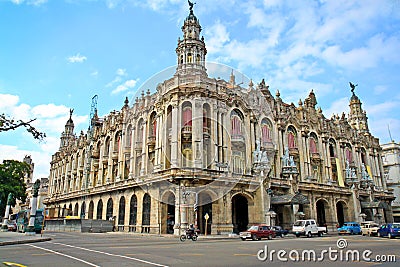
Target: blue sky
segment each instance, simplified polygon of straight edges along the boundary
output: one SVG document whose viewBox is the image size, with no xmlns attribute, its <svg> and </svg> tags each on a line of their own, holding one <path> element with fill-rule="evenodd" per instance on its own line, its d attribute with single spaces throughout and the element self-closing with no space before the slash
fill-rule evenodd
<svg viewBox="0 0 400 267">
<path fill-rule="evenodd" d="M 38 118 L 34 125 L 48 135 L 45 142 L 37 142 L 24 130 L 2 133 L 0 137 L 0 159 L 23 159 L 24 155 L 31 155 L 35 164 L 34 178 L 48 177 L 51 157 L 59 148 L 59 138 L 69 114 L 69 109 L 73 107 L 76 132 L 87 129 L 92 97 L 97 93 L 99 114 L 104 115 L 113 110 L 120 110 L 127 95 L 131 101 L 144 87 L 144 83 L 155 74 L 174 65 L 176 61 L 175 50 L 183 21 L 188 13 L 187 0 L 149 0 L 145 1 L 113 0 L 0 0 L 0 111 L 18 119 Z M 351 96 L 348 81 L 358 84 L 356 93 L 362 101 L 368 117 L 371 132 L 384 143 L 389 142 L 388 124 L 393 138 L 397 143 L 400 139 L 400 14 L 400 0 L 387 1 L 309 0 L 294 1 L 196 0 L 194 11 L 202 26 L 208 52 L 207 61 L 225 64 L 259 83 L 264 77 L 274 95 L 278 89 L 284 101 L 297 103 L 307 97 L 312 88 L 316 94 L 317 101 L 326 117 L 330 118 L 332 114 L 349 113 L 348 104 Z"/>
</svg>

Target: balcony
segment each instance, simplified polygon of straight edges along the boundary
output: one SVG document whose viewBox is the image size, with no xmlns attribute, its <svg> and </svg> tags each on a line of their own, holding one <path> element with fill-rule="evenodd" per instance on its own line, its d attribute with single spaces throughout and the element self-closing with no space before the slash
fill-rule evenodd
<svg viewBox="0 0 400 267">
<path fill-rule="evenodd" d="M 192 126 L 188 125 L 184 126 L 183 126 L 181 130 L 182 137 L 183 139 L 187 140 L 191 139 L 192 133 Z"/>
<path fill-rule="evenodd" d="M 245 140 L 245 139 L 243 135 L 241 134 L 233 134 L 231 137 L 231 142 L 243 142 L 244 144 Z"/>
<path fill-rule="evenodd" d="M 203 127 L 203 138 L 209 138 L 210 136 L 210 128 L 208 127 Z"/>
<path fill-rule="evenodd" d="M 299 151 L 297 147 L 293 147 L 289 148 L 289 155 L 293 156 L 297 156 L 299 153 Z"/>
<path fill-rule="evenodd" d="M 147 141 L 147 145 L 149 146 L 153 146 L 154 148 L 156 141 L 156 136 L 152 135 L 153 136 L 149 136 Z"/>
<path fill-rule="evenodd" d="M 319 153 L 317 152 L 312 152 L 311 155 L 311 159 L 316 160 L 320 160 L 321 158 Z"/>
</svg>

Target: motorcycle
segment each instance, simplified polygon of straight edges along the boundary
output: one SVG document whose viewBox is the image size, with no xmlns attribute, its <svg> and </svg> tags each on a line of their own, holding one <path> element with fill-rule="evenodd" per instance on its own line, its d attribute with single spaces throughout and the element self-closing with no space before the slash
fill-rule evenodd
<svg viewBox="0 0 400 267">
<path fill-rule="evenodd" d="M 198 235 L 197 236 L 197 231 L 192 231 L 188 229 L 187 229 L 185 233 L 180 236 L 180 241 L 183 242 L 187 239 L 191 239 L 193 241 L 197 241 Z"/>
</svg>

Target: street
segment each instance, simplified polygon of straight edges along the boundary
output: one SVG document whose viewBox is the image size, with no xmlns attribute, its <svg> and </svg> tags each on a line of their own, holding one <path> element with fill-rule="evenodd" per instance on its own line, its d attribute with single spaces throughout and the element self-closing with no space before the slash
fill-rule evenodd
<svg viewBox="0 0 400 267">
<path fill-rule="evenodd" d="M 348 266 L 373 266 L 377 265 L 388 266 L 398 266 L 400 239 L 393 239 L 357 236 L 332 236 L 308 238 L 298 238 L 290 237 L 256 241 L 242 241 L 238 239 L 211 239 L 199 237 L 197 243 L 190 240 L 181 243 L 178 238 L 158 236 L 145 236 L 117 233 L 95 234 L 52 232 L 45 234 L 53 239 L 47 242 L 33 243 L 0 247 L 0 255 L 1 263 L 10 262 L 27 266 L 55 266 L 59 267 L 68 266 L 264 266 L 268 265 L 277 266 L 319 266 L 323 264 L 329 266 L 338 266 L 344 264 Z M 393 262 L 366 262 L 365 258 L 375 261 L 377 254 L 379 259 Z M 358 254 L 359 262 L 352 262 Z M 394 262 L 393 254 L 398 263 Z M 315 257 L 311 251 L 315 251 Z"/>
</svg>

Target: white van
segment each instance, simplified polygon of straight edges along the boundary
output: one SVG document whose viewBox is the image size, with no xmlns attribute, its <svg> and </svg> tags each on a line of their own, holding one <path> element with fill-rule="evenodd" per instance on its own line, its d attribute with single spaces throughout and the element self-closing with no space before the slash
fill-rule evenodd
<svg viewBox="0 0 400 267">
<path fill-rule="evenodd" d="M 309 219 L 305 220 L 297 220 L 294 224 L 292 230 L 292 232 L 297 236 L 295 237 L 300 237 L 301 235 L 309 237 L 311 237 L 314 235 L 322 236 L 323 234 L 327 232 L 327 231 L 326 227 L 318 227 L 315 220 L 313 219 Z"/>
</svg>

